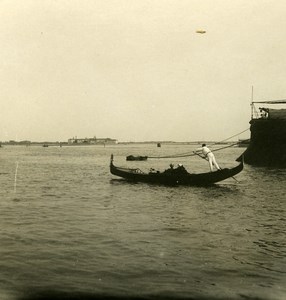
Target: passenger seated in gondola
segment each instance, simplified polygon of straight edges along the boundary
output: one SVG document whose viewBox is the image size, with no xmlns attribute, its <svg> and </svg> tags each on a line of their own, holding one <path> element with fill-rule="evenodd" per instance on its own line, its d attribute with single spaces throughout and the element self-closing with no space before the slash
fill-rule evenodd
<svg viewBox="0 0 286 300">
<path fill-rule="evenodd" d="M 150 168 L 149 174 L 160 173 L 160 171 L 153 169 L 155 168 Z"/>
<path fill-rule="evenodd" d="M 178 164 L 178 167 L 176 168 L 177 172 L 182 173 L 188 173 L 184 166 L 182 164 Z"/>
<path fill-rule="evenodd" d="M 164 173 L 177 174 L 184 174 L 188 173 L 184 166 L 182 164 L 178 164 L 178 165 L 175 169 L 173 164 L 170 164 L 170 168 L 165 170 Z"/>
<path fill-rule="evenodd" d="M 173 173 L 174 169 L 174 165 L 172 163 L 168 166 L 170 167 L 163 172 L 165 173 Z"/>
</svg>

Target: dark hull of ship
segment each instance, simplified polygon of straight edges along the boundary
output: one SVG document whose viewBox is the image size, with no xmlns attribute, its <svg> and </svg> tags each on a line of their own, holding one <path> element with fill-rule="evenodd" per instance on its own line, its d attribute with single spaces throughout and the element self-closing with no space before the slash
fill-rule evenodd
<svg viewBox="0 0 286 300">
<path fill-rule="evenodd" d="M 245 163 L 256 166 L 286 168 L 286 119 L 254 119 L 250 121 L 251 127 L 250 126 L 251 135 L 250 142 L 247 148 L 243 154 L 244 160 Z M 240 161 L 242 156 L 236 160 Z"/>
</svg>

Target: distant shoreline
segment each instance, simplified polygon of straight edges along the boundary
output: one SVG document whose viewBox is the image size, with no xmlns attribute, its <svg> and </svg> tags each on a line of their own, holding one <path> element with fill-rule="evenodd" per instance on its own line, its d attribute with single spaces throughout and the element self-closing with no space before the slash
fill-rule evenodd
<svg viewBox="0 0 286 300">
<path fill-rule="evenodd" d="M 116 144 L 103 143 L 89 144 L 79 143 L 81 144 L 70 144 L 67 142 L 26 142 L 22 141 L 18 142 L 16 141 L 12 141 L 14 142 L 4 142 L 0 143 L 0 146 L 41 146 L 45 147 L 52 146 L 59 146 L 57 147 L 66 146 L 72 146 L 70 147 L 77 146 L 114 146 L 118 145 L 147 144 L 153 144 L 155 145 L 159 143 L 163 146 L 166 145 L 200 145 L 203 143 L 210 144 L 225 145 L 229 145 L 234 143 L 238 141 L 221 142 L 211 141 L 196 141 L 186 142 L 164 141 L 157 142 L 153 141 L 133 142 L 119 142 Z"/>
</svg>

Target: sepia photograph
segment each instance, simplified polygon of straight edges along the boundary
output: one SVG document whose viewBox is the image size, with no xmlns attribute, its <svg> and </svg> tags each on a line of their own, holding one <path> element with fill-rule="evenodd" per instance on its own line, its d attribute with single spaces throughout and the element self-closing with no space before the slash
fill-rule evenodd
<svg viewBox="0 0 286 300">
<path fill-rule="evenodd" d="M 0 0 L 0 185 L 0 300 L 90 300 L 107 299 L 152 300 L 286 300 L 286 81 L 286 2 L 265 0 L 41 0 Z"/>
</svg>

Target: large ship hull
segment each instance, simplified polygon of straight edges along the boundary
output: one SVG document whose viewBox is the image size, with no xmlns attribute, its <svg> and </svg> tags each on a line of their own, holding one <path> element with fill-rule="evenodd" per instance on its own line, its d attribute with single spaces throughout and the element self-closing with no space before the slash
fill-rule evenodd
<svg viewBox="0 0 286 300">
<path fill-rule="evenodd" d="M 274 167 L 286 167 L 286 119 L 265 119 L 262 118 L 258 119 L 253 119 L 250 121 L 251 127 L 250 126 L 251 135 L 250 142 L 247 148 L 243 154 L 244 162 L 248 164 L 257 166 Z M 237 160 L 241 160 L 240 156 Z"/>
</svg>

